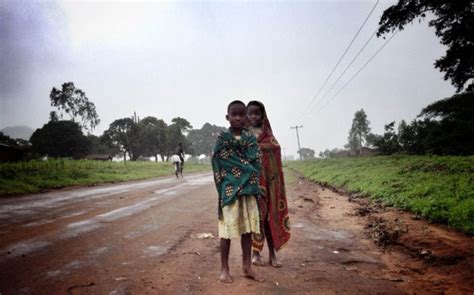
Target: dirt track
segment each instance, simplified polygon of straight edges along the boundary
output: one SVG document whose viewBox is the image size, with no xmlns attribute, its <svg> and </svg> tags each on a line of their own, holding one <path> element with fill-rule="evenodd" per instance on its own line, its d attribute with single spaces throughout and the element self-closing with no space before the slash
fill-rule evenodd
<svg viewBox="0 0 474 295">
<path fill-rule="evenodd" d="M 216 194 L 210 174 L 195 174 L 180 180 L 165 178 L 121 184 L 61 191 L 12 199 L 0 199 L 0 294 L 126 294 L 235 293 L 284 294 L 291 293 L 340 294 L 474 294 L 474 239 L 416 219 L 411 215 L 366 204 L 364 199 L 348 197 L 292 176 L 287 186 L 292 226 L 292 240 L 280 253 L 285 267 L 277 269 L 266 266 L 256 268 L 266 280 L 262 284 L 239 277 L 240 253 L 240 241 L 233 241 L 230 261 L 234 284 L 218 283 L 219 265 L 219 253 L 216 220 Z M 196 236 L 201 233 L 212 233 L 215 238 L 201 239 Z"/>
</svg>

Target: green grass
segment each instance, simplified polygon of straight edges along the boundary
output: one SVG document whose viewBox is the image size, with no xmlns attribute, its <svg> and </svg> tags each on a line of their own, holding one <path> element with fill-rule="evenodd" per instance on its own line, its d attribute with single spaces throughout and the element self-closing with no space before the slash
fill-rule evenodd
<svg viewBox="0 0 474 295">
<path fill-rule="evenodd" d="M 328 159 L 285 163 L 289 168 L 300 172 L 311 180 L 363 194 L 375 199 L 380 199 L 387 205 L 397 207 L 420 215 L 427 220 L 446 224 L 453 228 L 463 231 L 470 234 L 474 234 L 474 157 L 436 156 L 376 156 L 378 157 Z"/>
<path fill-rule="evenodd" d="M 0 164 L 0 195 L 11 195 L 40 192 L 49 189 L 54 189 L 78 185 L 89 185 L 112 182 L 119 182 L 149 178 L 170 175 L 174 175 L 174 167 L 171 163 L 141 162 L 108 162 L 83 160 L 53 159 L 48 161 L 34 160 L 26 162 L 10 163 L 4 163 Z M 211 171 L 210 165 L 200 164 L 189 164 L 185 163 L 185 173 L 204 171 Z"/>
</svg>

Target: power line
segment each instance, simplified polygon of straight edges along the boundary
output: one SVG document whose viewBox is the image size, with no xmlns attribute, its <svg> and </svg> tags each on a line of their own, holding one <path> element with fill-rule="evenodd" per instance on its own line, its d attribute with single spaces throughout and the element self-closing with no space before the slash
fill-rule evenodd
<svg viewBox="0 0 474 295">
<path fill-rule="evenodd" d="M 322 103 L 335 86 L 340 80 L 342 77 L 352 65 L 373 38 L 376 34 L 377 31 L 375 31 L 369 38 L 365 43 L 360 49 L 343 71 L 334 82 L 326 93 L 326 94 L 318 101 Z M 317 106 L 316 104 L 315 107 Z"/>
<path fill-rule="evenodd" d="M 345 89 L 348 85 L 375 57 L 390 41 L 397 33 L 396 31 L 389 39 L 387 39 L 385 43 L 377 50 L 361 68 L 348 80 L 344 86 L 339 89 L 327 102 L 326 104 L 325 104 L 314 113 L 318 113 L 326 107 L 341 91 Z"/>
<path fill-rule="evenodd" d="M 313 98 L 303 112 L 303 116 L 307 112 L 322 90 L 327 83 L 334 72 L 348 51 L 366 23 L 380 1 L 378 0 L 376 2 L 360 27 L 352 39 L 342 55 L 330 73 L 327 77 L 322 85 L 319 89 L 315 96 Z"/>
</svg>

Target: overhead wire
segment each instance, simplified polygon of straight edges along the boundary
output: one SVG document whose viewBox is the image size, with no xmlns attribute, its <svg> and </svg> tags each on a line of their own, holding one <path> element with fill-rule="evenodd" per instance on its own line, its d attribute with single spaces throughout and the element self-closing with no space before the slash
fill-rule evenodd
<svg viewBox="0 0 474 295">
<path fill-rule="evenodd" d="M 300 116 L 300 118 L 305 116 L 308 111 L 309 111 L 311 106 L 319 95 L 341 62 L 349 50 L 363 28 L 372 14 L 378 4 L 379 4 L 380 0 L 377 0 L 376 2 L 358 30 L 348 45 L 336 64 L 333 68 L 330 73 L 326 78 L 322 85 L 319 89 L 316 94 L 307 106 L 303 111 L 302 116 Z"/>
</svg>

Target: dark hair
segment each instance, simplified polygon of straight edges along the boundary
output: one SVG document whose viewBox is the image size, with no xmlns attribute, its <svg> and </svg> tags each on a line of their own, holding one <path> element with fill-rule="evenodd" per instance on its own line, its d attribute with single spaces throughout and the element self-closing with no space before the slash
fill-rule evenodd
<svg viewBox="0 0 474 295">
<path fill-rule="evenodd" d="M 243 101 L 237 100 L 235 100 L 230 103 L 229 104 L 227 108 L 227 112 L 229 112 L 231 106 L 239 104 L 244 106 L 245 107 L 246 107 L 245 103 L 241 102 Z"/>
<path fill-rule="evenodd" d="M 265 107 L 262 102 L 254 100 L 252 101 L 250 101 L 247 105 L 247 109 L 250 106 L 255 105 L 253 106 L 257 106 L 259 107 L 261 112 L 262 112 L 262 114 L 266 115 L 266 112 Z"/>
</svg>

